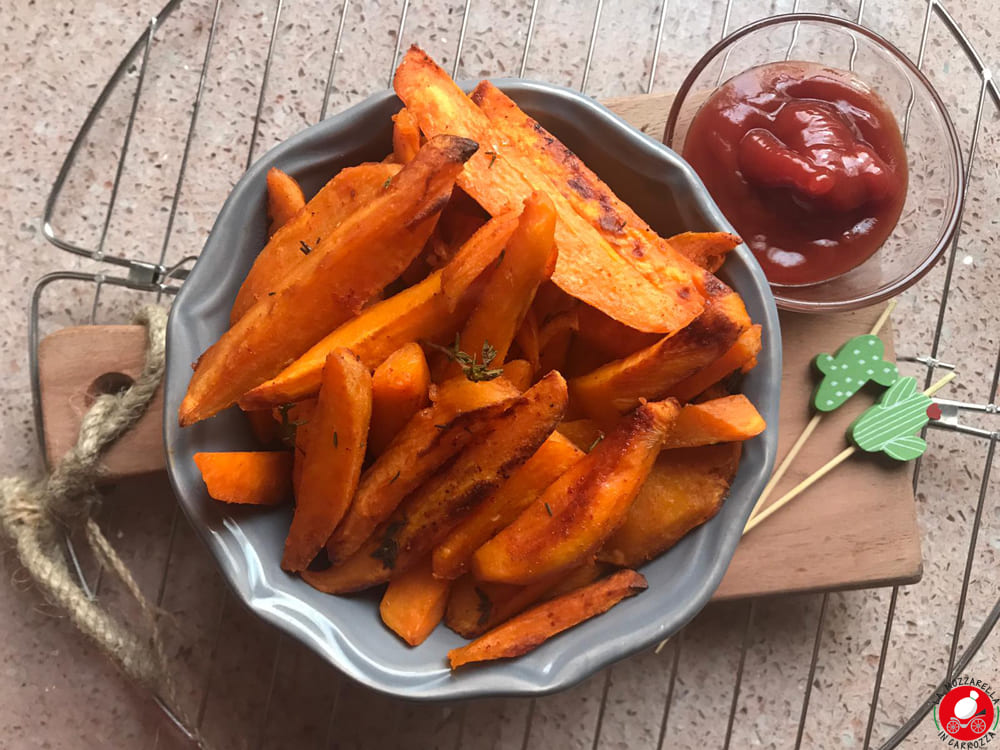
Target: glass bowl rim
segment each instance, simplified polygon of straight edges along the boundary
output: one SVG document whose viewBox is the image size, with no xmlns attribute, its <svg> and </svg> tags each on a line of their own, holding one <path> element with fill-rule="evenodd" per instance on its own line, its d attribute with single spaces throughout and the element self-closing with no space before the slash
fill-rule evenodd
<svg viewBox="0 0 1000 750">
<path fill-rule="evenodd" d="M 963 213 L 966 188 L 965 168 L 961 145 L 954 125 L 943 101 L 935 88 L 915 63 L 895 45 L 876 32 L 860 24 L 833 15 L 818 13 L 785 13 L 754 21 L 730 33 L 706 51 L 689 71 L 674 97 L 664 130 L 663 141 L 671 149 L 675 130 L 682 106 L 699 76 L 718 55 L 738 41 L 762 29 L 792 23 L 806 22 L 839 27 L 867 38 L 895 58 L 914 79 L 925 89 L 943 122 L 954 159 L 954 197 L 951 203 L 947 224 L 938 239 L 936 246 L 912 269 L 891 283 L 862 295 L 844 299 L 815 302 L 784 297 L 771 286 L 778 308 L 803 312 L 825 312 L 848 311 L 876 304 L 896 296 L 920 280 L 936 265 L 955 235 Z"/>
</svg>

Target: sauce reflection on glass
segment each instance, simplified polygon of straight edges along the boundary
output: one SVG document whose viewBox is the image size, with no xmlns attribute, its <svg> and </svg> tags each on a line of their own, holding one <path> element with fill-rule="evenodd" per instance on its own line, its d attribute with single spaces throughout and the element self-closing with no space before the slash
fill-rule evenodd
<svg viewBox="0 0 1000 750">
<path fill-rule="evenodd" d="M 805 62 L 780 62 L 749 69 L 726 82 L 704 103 L 692 121 L 684 143 L 683 156 L 699 174 L 717 204 L 754 253 L 771 283 L 786 286 L 815 284 L 843 274 L 870 258 L 890 235 L 905 204 L 908 174 L 906 156 L 899 128 L 888 106 L 864 83 L 851 73 Z"/>
</svg>

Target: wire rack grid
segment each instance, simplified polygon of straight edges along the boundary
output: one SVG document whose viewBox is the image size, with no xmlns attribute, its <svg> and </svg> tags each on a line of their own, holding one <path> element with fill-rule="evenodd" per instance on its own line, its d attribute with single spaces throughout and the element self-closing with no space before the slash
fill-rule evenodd
<svg viewBox="0 0 1000 750">
<path fill-rule="evenodd" d="M 984 251 L 990 227 L 986 209 L 997 200 L 997 158 L 982 145 L 992 144 L 1000 98 L 988 66 L 943 3 L 771 3 L 767 8 L 736 3 L 523 2 L 502 8 L 471 1 L 318 4 L 309 0 L 214 1 L 171 0 L 152 20 L 102 91 L 70 151 L 45 208 L 44 236 L 73 257 L 65 269 L 47 275 L 36 285 L 30 309 L 32 378 L 38 428 L 37 344 L 46 331 L 72 323 L 121 322 L 141 301 L 166 299 L 179 288 L 227 189 L 266 147 L 385 86 L 405 44 L 419 42 L 459 78 L 504 74 L 543 78 L 601 97 L 672 90 L 703 49 L 738 26 L 768 14 L 800 10 L 827 12 L 869 25 L 903 48 L 944 92 L 965 147 L 967 205 L 961 228 L 941 266 L 900 300 L 899 348 L 912 371 L 931 381 L 938 368 L 960 367 L 963 400 L 940 400 L 945 417 L 914 477 L 925 540 L 925 579 L 917 585 L 713 605 L 660 652 L 643 654 L 611 667 L 569 692 L 547 698 L 417 706 L 366 692 L 236 607 L 163 486 L 142 487 L 154 509 L 141 513 L 108 503 L 105 523 L 126 525 L 150 547 L 130 554 L 144 588 L 178 623 L 171 636 L 195 729 L 218 747 L 378 747 L 400 745 L 459 747 L 869 747 L 926 746 L 934 696 L 951 678 L 997 662 L 993 628 L 1000 614 L 996 550 L 1000 549 L 1000 521 L 990 475 L 1000 433 L 993 429 L 1000 365 L 997 312 L 982 304 L 999 262 Z M 77 559 L 71 539 L 67 548 L 93 596 L 115 596 L 93 560 Z M 217 687 L 238 674 L 241 688 L 220 697 Z M 139 485 L 126 483 L 116 494 L 135 494 Z"/>
</svg>

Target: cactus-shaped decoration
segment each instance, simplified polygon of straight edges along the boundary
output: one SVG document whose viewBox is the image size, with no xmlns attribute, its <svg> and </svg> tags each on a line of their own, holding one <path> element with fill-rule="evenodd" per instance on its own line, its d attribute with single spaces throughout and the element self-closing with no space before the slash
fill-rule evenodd
<svg viewBox="0 0 1000 750">
<path fill-rule="evenodd" d="M 901 461 L 913 460 L 922 455 L 928 446 L 917 434 L 931 419 L 929 410 L 933 405 L 930 397 L 918 391 L 915 377 L 903 377 L 897 379 L 883 394 L 879 401 L 863 413 L 851 426 L 850 435 L 857 447 L 867 452 L 883 451 L 892 458 Z"/>
<path fill-rule="evenodd" d="M 838 351 L 836 355 L 820 354 L 815 359 L 816 366 L 824 376 L 815 393 L 814 406 L 819 412 L 830 412 L 840 407 L 870 380 L 887 387 L 898 381 L 899 375 L 895 364 L 884 360 L 884 344 L 878 336 L 867 334 L 849 339 Z"/>
</svg>

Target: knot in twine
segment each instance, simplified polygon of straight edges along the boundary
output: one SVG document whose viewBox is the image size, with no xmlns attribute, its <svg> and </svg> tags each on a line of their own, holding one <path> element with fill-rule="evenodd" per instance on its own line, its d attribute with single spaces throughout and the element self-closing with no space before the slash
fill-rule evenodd
<svg viewBox="0 0 1000 750">
<path fill-rule="evenodd" d="M 140 310 L 134 322 L 147 326 L 147 350 L 144 368 L 131 387 L 116 394 L 99 396 L 83 418 L 77 442 L 47 477 L 35 481 L 13 476 L 0 479 L 0 528 L 14 546 L 21 564 L 48 599 L 62 608 L 76 627 L 96 643 L 126 675 L 154 691 L 176 716 L 173 684 L 168 674 L 155 608 L 148 602 L 125 565 L 91 516 L 99 499 L 97 484 L 103 470 L 99 463 L 102 452 L 136 423 L 146 410 L 161 381 L 165 368 L 166 310 L 151 305 Z M 68 565 L 61 541 L 67 532 L 82 530 L 97 559 L 117 575 L 138 604 L 148 634 L 141 635 L 113 617 L 84 590 Z"/>
</svg>

